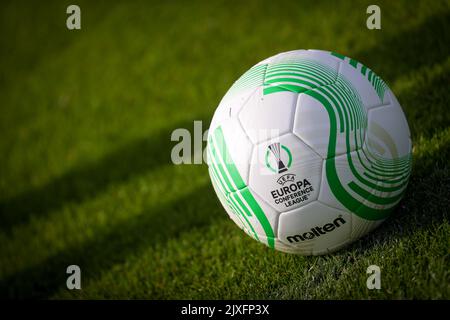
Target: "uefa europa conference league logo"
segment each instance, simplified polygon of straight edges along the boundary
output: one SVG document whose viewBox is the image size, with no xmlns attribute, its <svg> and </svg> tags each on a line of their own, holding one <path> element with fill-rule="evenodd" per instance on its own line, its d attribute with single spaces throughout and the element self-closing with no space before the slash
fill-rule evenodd
<svg viewBox="0 0 450 320">
<path fill-rule="evenodd" d="M 266 165 L 270 170 L 274 172 L 281 173 L 285 172 L 291 167 L 292 163 L 292 155 L 290 151 L 286 146 L 282 145 L 279 143 L 272 143 L 272 144 L 268 146 L 265 159 Z M 269 157 L 270 154 L 272 154 L 276 164 L 276 169 L 271 165 Z M 287 163 L 287 167 L 285 164 L 282 159 L 281 155 L 281 151 L 283 151 L 283 154 L 286 154 L 288 158 Z"/>
<path fill-rule="evenodd" d="M 288 172 L 292 165 L 293 159 L 291 151 L 288 147 L 277 142 L 278 143 L 273 143 L 268 146 L 265 157 L 265 165 L 270 171 L 278 176 L 276 182 L 283 187 L 270 191 L 275 204 L 279 204 L 283 203 L 286 207 L 291 207 L 291 206 L 308 200 L 310 193 L 314 191 L 313 187 L 309 181 L 305 178 L 299 179 L 296 182 L 296 175 Z"/>
<path fill-rule="evenodd" d="M 288 147 L 277 142 L 268 145 L 265 157 L 265 166 L 273 173 L 278 174 L 284 174 L 277 178 L 276 182 L 283 187 L 271 191 L 272 198 L 276 204 L 284 203 L 287 208 L 293 205 L 307 200 L 310 194 L 314 190 L 311 184 L 306 178 L 296 181 L 296 175 L 292 173 L 287 173 L 291 167 L 293 159 L 291 151 Z M 321 226 L 315 226 L 308 231 L 285 237 L 289 243 L 296 243 L 314 239 L 333 231 L 335 229 L 346 223 L 342 215 L 340 215 L 331 222 Z"/>
</svg>

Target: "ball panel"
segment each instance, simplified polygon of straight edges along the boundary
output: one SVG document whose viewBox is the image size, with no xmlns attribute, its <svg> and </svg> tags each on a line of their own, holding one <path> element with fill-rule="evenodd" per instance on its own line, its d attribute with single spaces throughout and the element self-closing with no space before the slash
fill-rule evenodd
<svg viewBox="0 0 450 320">
<path fill-rule="evenodd" d="M 352 228 L 351 237 L 352 241 L 356 240 L 369 233 L 382 224 L 385 219 L 380 220 L 376 221 L 372 221 L 361 218 L 355 215 L 353 215 L 352 222 Z"/>
<path fill-rule="evenodd" d="M 263 91 L 263 87 L 259 87 L 252 95 L 239 113 L 239 119 L 253 143 L 258 143 L 267 139 L 291 132 L 292 128 L 293 117 L 295 110 L 297 98 L 297 94 L 292 92 L 281 92 L 277 94 L 264 95 Z"/>
<path fill-rule="evenodd" d="M 237 209 L 229 202 L 228 195 L 224 188 L 219 180 L 219 178 L 213 170 L 209 167 L 209 173 L 212 183 L 215 192 L 218 197 L 220 202 L 231 220 L 243 230 L 248 233 L 250 232 L 247 230 L 243 220 L 239 216 Z"/>
<path fill-rule="evenodd" d="M 390 103 L 390 97 L 386 94 L 387 86 L 383 80 L 372 71 L 359 62 L 346 57 L 340 62 L 339 77 L 349 81 L 358 93 L 367 111 L 372 107 Z"/>
<path fill-rule="evenodd" d="M 329 117 L 326 110 L 319 101 L 312 97 L 303 93 L 298 97 L 293 129 L 294 134 L 296 135 L 323 158 L 326 158 L 328 149 L 330 126 Z"/>
<path fill-rule="evenodd" d="M 339 210 L 348 211 L 344 204 L 339 201 L 334 194 L 331 187 L 327 175 L 327 171 L 326 173 L 327 167 L 326 165 L 327 163 L 325 159 L 322 164 L 322 174 L 319 193 L 318 197 L 318 201 L 326 205 L 334 208 Z M 345 166 L 345 161 L 341 166 L 337 165 L 342 168 L 339 170 L 341 175 L 347 176 L 346 180 L 350 180 L 352 176 L 349 168 Z"/>
<path fill-rule="evenodd" d="M 231 93 L 224 96 L 216 110 L 213 116 L 210 126 L 209 130 L 212 131 L 218 127 L 222 122 L 227 120 L 231 118 L 236 118 L 239 112 L 248 100 L 257 89 L 257 87 L 251 87 L 238 92 Z"/>
<path fill-rule="evenodd" d="M 331 250 L 338 245 L 348 242 L 350 239 L 352 220 L 352 216 L 347 212 L 330 207 L 316 201 L 302 207 L 286 212 L 280 213 L 278 232 L 280 241 L 290 246 L 297 248 L 303 252 L 307 252 L 310 254 L 320 254 Z"/>
<path fill-rule="evenodd" d="M 247 139 L 236 119 L 228 119 L 214 130 L 209 132 L 207 148 L 208 160 L 209 167 L 213 169 L 227 193 L 247 187 L 248 177 L 248 165 L 251 153 L 252 147 L 251 143 Z M 239 138 L 242 143 L 238 144 L 233 143 L 235 138 Z"/>
<path fill-rule="evenodd" d="M 278 213 L 250 190 L 245 183 L 241 172 L 231 156 L 234 150 L 239 150 L 231 143 L 227 143 L 227 139 L 233 139 L 232 132 L 233 126 L 228 124 L 234 122 L 229 120 L 211 133 L 208 143 L 208 151 L 210 158 L 209 164 L 210 174 L 216 192 L 227 212 L 234 221 L 250 235 L 259 241 L 258 234 L 265 234 L 268 240 L 267 245 L 273 248 L 275 244 L 273 240 L 276 236 L 276 226 Z M 248 158 L 245 164 L 248 166 Z"/>
<path fill-rule="evenodd" d="M 318 91 L 326 92 L 335 85 L 331 85 L 325 88 L 311 90 L 310 92 L 300 94 L 299 97 L 294 122 L 294 133 L 303 141 L 308 145 L 324 159 L 329 157 L 329 145 L 332 138 L 331 125 L 331 120 L 329 112 L 333 112 L 332 117 L 338 117 L 338 113 L 327 109 L 322 102 L 314 94 L 322 94 Z M 333 156 L 342 154 L 356 149 L 363 139 L 365 130 L 361 128 L 357 131 L 347 131 L 341 132 L 339 120 L 335 121 L 337 127 L 334 130 L 335 137 L 333 142 L 335 146 L 333 150 Z M 331 105 L 332 101 L 330 98 L 321 95 L 321 98 Z M 349 138 L 347 136 L 348 132 Z"/>
<path fill-rule="evenodd" d="M 410 134 L 409 128 L 406 119 L 398 102 L 394 101 L 388 105 L 377 107 L 368 111 L 368 127 L 365 142 L 366 148 L 370 148 L 376 156 L 389 160 L 399 159 L 406 156 L 409 157 L 411 153 Z"/>
<path fill-rule="evenodd" d="M 272 235 L 267 232 L 267 228 L 264 225 L 264 221 L 261 221 L 261 219 L 258 215 L 257 209 L 252 207 L 254 219 L 258 220 L 257 227 L 259 231 L 257 235 L 265 237 L 271 236 L 275 238 L 277 237 L 277 230 L 278 224 L 279 212 L 272 207 L 262 198 L 249 186 L 248 189 L 251 194 L 263 213 L 266 217 L 268 222 L 270 225 Z M 252 204 L 250 201 L 250 205 Z"/>
<path fill-rule="evenodd" d="M 317 198 L 320 187 L 322 164 L 322 159 L 297 137 L 292 134 L 287 134 L 278 138 L 261 143 L 255 146 L 253 153 L 250 169 L 250 177 L 249 185 L 257 194 L 278 211 L 284 211 L 299 207 L 313 201 Z"/>
<path fill-rule="evenodd" d="M 328 52 L 319 50 L 295 50 L 276 55 L 270 60 L 270 64 L 273 65 L 283 63 L 296 62 L 308 60 L 310 61 L 314 61 L 332 71 L 334 75 L 334 79 L 331 80 L 328 84 L 333 83 L 336 79 L 338 73 L 339 67 L 339 61 Z"/>
<path fill-rule="evenodd" d="M 309 145 L 324 158 L 329 158 L 355 150 L 362 145 L 364 139 L 367 120 L 367 113 L 355 89 L 350 82 L 346 81 L 341 78 L 336 83 L 304 92 L 299 96 L 294 123 L 294 133 Z"/>
<path fill-rule="evenodd" d="M 387 91 L 387 95 L 389 95 L 390 99 L 390 104 L 396 108 L 399 119 L 398 120 L 402 122 L 403 122 L 402 125 L 406 132 L 404 133 L 409 137 L 411 137 L 411 133 L 409 127 L 406 116 L 397 98 L 393 92 L 389 89 Z"/>
<path fill-rule="evenodd" d="M 274 248 L 279 251 L 292 254 L 300 254 L 307 255 L 308 253 L 307 251 L 301 252 L 300 249 L 290 246 L 287 245 L 282 242 L 277 238 L 275 238 L 272 240 L 274 243 Z M 259 241 L 265 244 L 269 243 L 269 239 L 265 236 L 263 235 L 259 235 Z"/>
<path fill-rule="evenodd" d="M 407 176 L 402 179 L 396 180 L 392 183 L 384 179 L 383 174 L 389 174 L 382 171 L 374 173 L 370 171 L 370 164 L 364 157 L 362 150 L 358 150 L 351 153 L 328 159 L 324 161 L 324 166 L 320 193 L 318 199 L 321 202 L 333 207 L 340 209 L 344 208 L 349 211 L 367 220 L 380 220 L 386 218 L 391 212 L 393 208 L 401 199 L 406 188 Z"/>
<path fill-rule="evenodd" d="M 248 187 L 227 194 L 227 199 L 235 214 L 237 219 L 241 221 L 247 233 L 255 239 L 273 248 L 275 244 L 274 241 L 277 235 L 278 212 L 271 207 L 266 203 Z"/>
<path fill-rule="evenodd" d="M 245 185 L 248 185 L 249 169 L 249 165 L 251 160 L 253 145 L 248 138 L 237 119 L 227 119 L 226 121 L 222 121 L 220 126 L 222 138 L 218 133 L 213 131 L 210 136 L 211 140 L 216 148 L 216 150 L 221 159 L 220 159 L 223 166 L 235 166 L 239 174 Z M 229 180 L 233 180 L 231 176 L 227 175 Z M 226 151 L 221 149 L 226 148 Z M 226 157 L 227 154 L 229 158 Z"/>
</svg>

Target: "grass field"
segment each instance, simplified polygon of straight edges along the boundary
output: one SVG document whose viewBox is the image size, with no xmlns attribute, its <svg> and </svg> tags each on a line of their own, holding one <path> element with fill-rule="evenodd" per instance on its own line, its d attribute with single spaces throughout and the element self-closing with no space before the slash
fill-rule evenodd
<svg viewBox="0 0 450 320">
<path fill-rule="evenodd" d="M 376 1 L 382 10 L 382 30 L 370 31 L 365 26 L 366 8 L 373 1 L 188 1 L 108 1 L 84 1 L 76 1 L 82 12 L 82 30 L 69 32 L 65 26 L 66 8 L 73 1 L 35 2 L 8 1 L 1 4 L 0 17 L 0 296 L 5 297 L 36 298 L 178 298 L 345 299 L 450 298 L 450 113 L 449 109 L 450 59 L 450 1 Z M 183 127 L 193 131 L 193 120 L 203 120 L 206 129 L 218 103 L 233 81 L 253 64 L 276 53 L 299 48 L 312 48 L 336 51 L 361 61 L 380 75 L 396 94 L 409 121 L 414 145 L 413 174 L 405 197 L 396 211 L 379 229 L 345 249 L 329 256 L 313 257 L 295 256 L 273 251 L 246 236 L 226 215 L 212 189 L 205 165 L 172 165 L 170 133 L 176 128 Z M 66 266 L 78 264 L 82 271 L 82 290 L 66 290 Z M 366 289 L 366 268 L 374 263 L 382 269 L 382 290 Z"/>
</svg>

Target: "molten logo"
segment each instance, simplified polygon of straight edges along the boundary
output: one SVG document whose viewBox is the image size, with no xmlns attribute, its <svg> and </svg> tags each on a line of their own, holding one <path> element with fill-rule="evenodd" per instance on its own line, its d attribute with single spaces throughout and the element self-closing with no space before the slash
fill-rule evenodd
<svg viewBox="0 0 450 320">
<path fill-rule="evenodd" d="M 338 228 L 342 225 L 346 223 L 346 221 L 340 216 L 334 220 L 330 223 L 328 223 L 321 227 L 317 226 L 306 232 L 300 235 L 300 234 L 292 236 L 288 236 L 286 239 L 291 243 L 295 242 L 306 241 L 311 240 L 315 238 L 328 233 Z"/>
</svg>

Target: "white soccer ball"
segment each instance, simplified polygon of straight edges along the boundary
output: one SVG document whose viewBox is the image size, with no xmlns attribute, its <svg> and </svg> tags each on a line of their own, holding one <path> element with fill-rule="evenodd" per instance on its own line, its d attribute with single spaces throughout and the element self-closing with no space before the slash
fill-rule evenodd
<svg viewBox="0 0 450 320">
<path fill-rule="evenodd" d="M 286 252 L 307 255 L 325 254 L 336 250 L 367 234 L 387 218 L 404 194 L 411 170 L 412 146 L 408 124 L 397 99 L 382 79 L 361 63 L 336 53 L 314 50 L 297 50 L 276 55 L 257 64 L 241 76 L 226 93 L 216 110 L 210 126 L 208 138 L 208 163 L 211 180 L 219 199 L 231 219 L 250 236 L 272 248 Z"/>
</svg>

